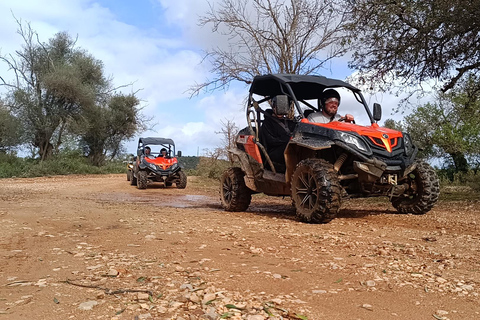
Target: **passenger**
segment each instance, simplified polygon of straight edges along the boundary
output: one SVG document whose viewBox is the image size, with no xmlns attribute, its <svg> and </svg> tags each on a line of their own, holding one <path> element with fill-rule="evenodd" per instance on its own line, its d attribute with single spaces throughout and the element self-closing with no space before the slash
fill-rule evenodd
<svg viewBox="0 0 480 320">
<path fill-rule="evenodd" d="M 353 122 L 354 118 L 352 114 L 347 114 L 343 117 L 337 113 L 340 102 L 340 96 L 337 91 L 332 89 L 328 89 L 323 92 L 322 95 L 318 101 L 319 112 L 315 112 L 309 115 L 307 119 L 311 122 L 322 123 L 328 123 L 332 121 L 340 121 Z"/>
<path fill-rule="evenodd" d="M 265 118 L 261 127 L 259 141 L 265 147 L 267 152 L 275 167 L 277 172 L 285 172 L 286 168 L 284 154 L 287 145 L 290 140 L 295 128 L 295 123 L 286 116 L 277 114 L 277 100 L 275 96 L 272 100 L 272 109 L 267 109 L 266 112 Z"/>
<path fill-rule="evenodd" d="M 146 148 L 145 146 L 145 156 L 150 156 L 151 154 L 151 148 L 147 146 Z"/>
</svg>

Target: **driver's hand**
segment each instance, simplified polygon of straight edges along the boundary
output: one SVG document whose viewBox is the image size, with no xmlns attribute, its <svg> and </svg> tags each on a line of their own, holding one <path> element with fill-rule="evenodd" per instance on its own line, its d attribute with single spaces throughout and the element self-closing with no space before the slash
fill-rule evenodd
<svg viewBox="0 0 480 320">
<path fill-rule="evenodd" d="M 346 114 L 344 117 L 345 121 L 348 122 L 353 122 L 354 120 L 354 119 L 353 115 L 349 114 Z"/>
</svg>

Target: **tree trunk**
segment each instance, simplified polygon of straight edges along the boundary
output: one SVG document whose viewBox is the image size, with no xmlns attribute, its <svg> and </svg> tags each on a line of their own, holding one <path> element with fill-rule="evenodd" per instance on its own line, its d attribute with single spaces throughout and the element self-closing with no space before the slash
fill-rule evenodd
<svg viewBox="0 0 480 320">
<path fill-rule="evenodd" d="M 455 152 L 457 153 L 450 153 L 450 157 L 451 156 L 455 166 L 456 172 L 467 172 L 469 166 L 464 154 L 459 152 Z"/>
<path fill-rule="evenodd" d="M 90 150 L 88 157 L 92 165 L 99 167 L 103 165 L 105 161 L 105 156 L 102 149 L 98 149 L 100 150 Z"/>
<path fill-rule="evenodd" d="M 34 146 L 38 148 L 38 154 L 40 157 L 42 162 L 43 161 L 49 159 L 50 159 L 53 153 L 53 146 L 50 142 L 50 139 L 46 137 L 48 136 L 45 134 L 37 133 L 35 137 L 34 144 Z"/>
<path fill-rule="evenodd" d="M 67 124 L 66 122 L 62 122 L 62 124 L 59 130 L 58 137 L 55 147 L 55 153 L 58 154 L 59 152 L 59 148 L 62 142 L 62 136 Z"/>
</svg>

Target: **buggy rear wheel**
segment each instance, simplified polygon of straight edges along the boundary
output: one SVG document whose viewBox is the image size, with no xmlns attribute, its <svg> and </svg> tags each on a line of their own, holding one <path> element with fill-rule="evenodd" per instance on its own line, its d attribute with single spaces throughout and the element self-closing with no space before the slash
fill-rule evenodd
<svg viewBox="0 0 480 320">
<path fill-rule="evenodd" d="M 222 206 L 226 211 L 245 211 L 250 204 L 251 200 L 251 191 L 245 184 L 244 177 L 244 173 L 239 167 L 233 167 L 226 170 L 223 174 L 221 178 L 220 198 Z"/>
<path fill-rule="evenodd" d="M 147 171 L 143 170 L 139 170 L 137 176 L 138 174 L 137 187 L 139 189 L 145 189 L 147 188 L 148 180 L 148 175 Z"/>
<path fill-rule="evenodd" d="M 178 179 L 176 181 L 176 186 L 178 189 L 182 189 L 186 188 L 187 182 L 187 178 L 186 174 L 182 171 L 179 171 L 178 174 Z"/>
<path fill-rule="evenodd" d="M 129 177 L 131 178 L 130 181 L 130 185 L 135 186 L 137 185 L 137 178 L 136 178 L 133 170 L 131 170 L 130 173 L 131 176 Z"/>
<path fill-rule="evenodd" d="M 307 159 L 302 161 L 298 164 L 292 177 L 291 188 L 292 198 L 295 204 L 296 212 L 297 216 L 303 221 L 311 223 L 327 223 L 335 218 L 341 206 L 341 186 L 339 182 L 337 173 L 335 172 L 332 164 L 322 159 Z"/>
<path fill-rule="evenodd" d="M 412 214 L 421 215 L 426 213 L 431 210 L 434 205 L 437 201 L 439 196 L 439 181 L 436 173 L 432 167 L 423 161 L 416 161 L 416 167 L 407 177 L 407 181 L 409 188 L 403 196 L 399 197 L 394 197 L 391 201 L 393 206 L 398 212 L 406 214 L 410 213 Z"/>
</svg>

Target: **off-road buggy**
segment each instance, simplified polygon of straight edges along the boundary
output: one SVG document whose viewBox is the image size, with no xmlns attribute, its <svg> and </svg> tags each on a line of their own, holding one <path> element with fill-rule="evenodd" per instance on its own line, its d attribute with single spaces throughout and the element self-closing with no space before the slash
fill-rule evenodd
<svg viewBox="0 0 480 320">
<path fill-rule="evenodd" d="M 395 208 L 401 213 L 424 214 L 432 208 L 439 196 L 439 183 L 436 173 L 426 162 L 416 159 L 418 149 L 407 133 L 379 127 L 377 123 L 381 118 L 381 106 L 375 103 L 371 112 L 360 90 L 345 82 L 320 76 L 274 74 L 255 77 L 250 88 L 246 113 L 248 126 L 240 131 L 236 138 L 236 147 L 228 151 L 239 161 L 241 167 L 231 167 L 222 174 L 220 194 L 222 205 L 226 211 L 244 211 L 249 207 L 252 193 L 263 193 L 274 196 L 291 196 L 298 217 L 307 222 L 326 223 L 335 218 L 341 206 L 342 199 L 358 197 L 387 196 Z M 326 88 L 339 88 L 355 98 L 354 104 L 364 108 L 370 122 L 369 127 L 338 121 L 323 124 L 310 122 L 307 118 L 308 112 L 319 111 L 315 105 Z M 285 163 L 283 167 L 274 163 L 269 155 L 269 145 L 262 145 L 261 137 L 266 118 L 273 116 L 268 111 L 275 96 L 277 115 L 293 114 L 294 128 L 283 153 Z"/>
<path fill-rule="evenodd" d="M 136 185 L 138 189 L 146 189 L 149 182 L 163 182 L 165 187 L 170 187 L 174 182 L 177 188 L 182 189 L 186 187 L 187 183 L 187 179 L 186 175 L 182 170 L 175 156 L 175 146 L 174 141 L 170 139 L 151 137 L 139 138 L 137 152 L 137 156 L 133 163 L 133 167 L 130 171 L 130 181 L 131 185 Z M 167 150 L 165 156 L 159 151 L 163 149 Z M 181 157 L 181 151 L 178 151 L 177 157 Z M 149 154 L 146 150 L 149 149 Z"/>
</svg>

